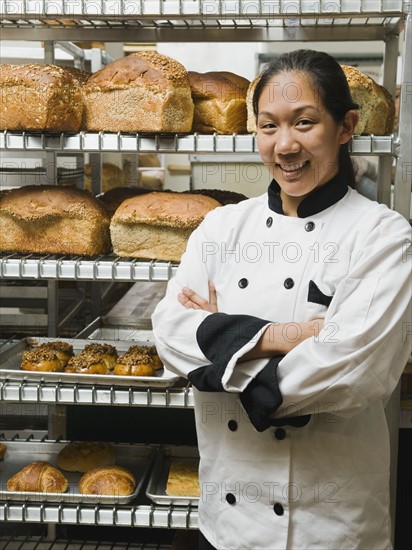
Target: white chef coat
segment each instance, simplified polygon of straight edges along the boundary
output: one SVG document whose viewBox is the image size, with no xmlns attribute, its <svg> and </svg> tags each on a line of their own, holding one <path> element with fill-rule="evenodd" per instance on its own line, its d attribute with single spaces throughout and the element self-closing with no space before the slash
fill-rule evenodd
<svg viewBox="0 0 412 550">
<path fill-rule="evenodd" d="M 192 235 L 175 277 L 169 281 L 165 298 L 158 304 L 152 319 L 157 350 L 168 369 L 187 377 L 207 372 L 218 378 L 216 391 L 194 389 L 196 423 L 200 456 L 200 478 L 202 489 L 199 505 L 199 528 L 216 549 L 239 550 L 373 550 L 391 548 L 389 508 L 389 441 L 384 405 L 397 384 L 410 352 L 410 227 L 405 219 L 385 206 L 364 198 L 337 178 L 303 201 L 299 217 L 284 216 L 274 181 L 267 194 L 213 210 Z M 317 317 L 325 318 L 325 325 L 318 338 L 306 339 L 280 360 L 276 371 L 280 401 L 272 418 L 274 425 L 262 431 L 255 430 L 239 398 L 269 359 L 238 361 L 256 342 L 269 323 L 288 323 L 285 336 L 294 339 L 298 327 L 293 322 L 305 322 Z M 213 281 L 217 292 L 218 314 L 184 308 L 176 297 L 185 285 L 207 298 L 209 280 Z M 215 340 L 201 333 L 204 324 L 220 318 L 222 311 L 234 324 Z M 237 322 L 237 315 L 250 316 L 251 323 Z M 230 355 L 219 365 L 219 356 Z M 296 418 L 305 420 L 302 425 L 295 424 Z M 316 294 L 309 299 L 309 286 Z"/>
</svg>

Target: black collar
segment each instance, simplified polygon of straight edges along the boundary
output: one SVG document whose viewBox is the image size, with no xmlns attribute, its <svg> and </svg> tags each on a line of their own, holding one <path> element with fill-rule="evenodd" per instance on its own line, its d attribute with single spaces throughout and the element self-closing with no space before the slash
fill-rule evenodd
<svg viewBox="0 0 412 550">
<path fill-rule="evenodd" d="M 303 199 L 299 206 L 297 211 L 298 217 L 303 218 L 314 215 L 330 207 L 344 197 L 347 192 L 348 187 L 343 174 L 340 172 L 328 182 L 315 190 L 309 195 Z M 273 179 L 268 189 L 268 198 L 269 208 L 279 214 L 284 214 L 279 184 Z"/>
</svg>

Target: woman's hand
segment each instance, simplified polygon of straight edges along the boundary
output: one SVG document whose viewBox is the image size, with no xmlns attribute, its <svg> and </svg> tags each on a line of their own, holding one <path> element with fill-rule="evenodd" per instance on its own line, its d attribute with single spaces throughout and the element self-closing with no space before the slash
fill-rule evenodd
<svg viewBox="0 0 412 550">
<path fill-rule="evenodd" d="M 191 289 L 186 287 L 182 288 L 182 292 L 178 294 L 178 300 L 185 308 L 190 309 L 209 311 L 209 312 L 214 313 L 218 312 L 217 303 L 217 299 L 216 290 L 212 282 L 210 280 L 208 284 L 209 290 L 209 299 L 207 300 L 203 298 Z"/>
</svg>

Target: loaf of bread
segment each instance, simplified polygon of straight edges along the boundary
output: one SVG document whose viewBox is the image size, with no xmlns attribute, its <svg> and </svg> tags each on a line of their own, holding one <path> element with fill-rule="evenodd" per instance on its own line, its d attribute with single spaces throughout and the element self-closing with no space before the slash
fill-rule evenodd
<svg viewBox="0 0 412 550">
<path fill-rule="evenodd" d="M 13 492 L 35 492 L 62 493 L 66 492 L 68 487 L 68 481 L 64 475 L 50 464 L 44 461 L 36 461 L 26 466 L 9 479 L 7 483 L 7 490 Z"/>
<path fill-rule="evenodd" d="M 242 201 L 247 199 L 248 197 L 243 194 L 231 191 L 219 189 L 197 189 L 195 190 L 185 191 L 182 193 L 189 193 L 205 195 L 214 199 L 222 205 L 233 204 L 237 204 Z"/>
<path fill-rule="evenodd" d="M 246 121 L 247 117 L 246 104 L 246 94 L 250 83 L 247 79 L 233 73 L 221 71 L 202 73 L 189 71 L 189 77 L 193 100 L 195 106 L 192 130 L 196 132 L 226 134 L 246 132 Z"/>
<path fill-rule="evenodd" d="M 57 465 L 63 470 L 73 472 L 80 472 L 84 473 L 94 468 L 114 465 L 116 461 L 115 451 L 112 445 L 107 442 L 81 441 L 72 441 L 61 450 L 57 457 Z"/>
<path fill-rule="evenodd" d="M 0 250 L 10 252 L 91 255 L 107 253 L 111 250 L 109 227 L 110 221 L 110 215 L 102 204 L 88 192 L 74 188 L 47 185 L 41 186 L 30 185 L 12 190 L 0 198 Z"/>
<path fill-rule="evenodd" d="M 200 496 L 200 491 L 198 471 L 199 466 L 198 461 L 180 460 L 176 459 L 171 462 L 166 488 L 166 494 L 170 496 Z"/>
<path fill-rule="evenodd" d="M 133 473 L 126 468 L 114 465 L 105 467 L 95 468 L 84 473 L 79 482 L 79 490 L 81 494 L 100 495 L 105 495 L 126 496 L 133 493 L 136 487 L 136 479 Z"/>
<path fill-rule="evenodd" d="M 0 460 L 3 460 L 5 453 L 7 449 L 7 446 L 5 444 L 1 443 L 0 444 Z"/>
<path fill-rule="evenodd" d="M 116 211 L 111 220 L 110 229 L 112 243 L 115 254 L 124 257 L 133 257 L 171 261 L 179 261 L 186 247 L 188 238 L 192 232 L 200 223 L 206 214 L 220 205 L 215 199 L 201 195 L 164 192 L 154 192 L 129 199 L 123 202 Z"/>
<path fill-rule="evenodd" d="M 1 93 L 0 130 L 23 130 L 61 132 L 76 132 L 81 130 L 83 110 L 83 100 L 80 77 L 70 70 L 54 65 L 26 64 L 20 65 L 2 64 L 0 68 L 0 89 Z"/>
<path fill-rule="evenodd" d="M 390 134 L 393 130 L 395 111 L 395 103 L 388 91 L 382 86 L 378 84 L 370 77 L 364 74 L 354 67 L 350 66 L 342 65 L 345 74 L 348 82 L 353 101 L 359 105 L 359 121 L 355 129 L 355 134 L 368 134 L 381 135 Z"/>
<path fill-rule="evenodd" d="M 256 125 L 256 117 L 253 108 L 253 97 L 256 86 L 259 80 L 261 75 L 259 74 L 252 80 L 248 88 L 246 96 L 247 118 L 247 131 L 250 133 L 255 133 L 257 128 Z"/>
<path fill-rule="evenodd" d="M 101 168 L 101 174 L 100 189 L 104 192 L 123 186 L 126 182 L 126 177 L 124 172 L 118 165 L 104 161 Z M 88 163 L 84 165 L 84 186 L 86 190 L 91 191 L 92 187 L 92 164 Z"/>
<path fill-rule="evenodd" d="M 85 106 L 85 125 L 88 130 L 115 132 L 190 132 L 192 125 L 194 108 L 187 71 L 180 63 L 169 57 L 155 52 L 139 52 L 116 60 L 92 75 L 84 88 Z"/>
<path fill-rule="evenodd" d="M 105 206 L 111 215 L 113 215 L 122 202 L 127 199 L 140 195 L 152 192 L 152 189 L 145 187 L 116 187 L 102 194 L 98 198 Z"/>
</svg>

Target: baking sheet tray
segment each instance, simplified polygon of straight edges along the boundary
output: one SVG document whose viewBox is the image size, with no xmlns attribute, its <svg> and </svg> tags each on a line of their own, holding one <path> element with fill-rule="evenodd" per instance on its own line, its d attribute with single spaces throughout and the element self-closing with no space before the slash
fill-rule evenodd
<svg viewBox="0 0 412 550">
<path fill-rule="evenodd" d="M 111 374 L 104 375 L 96 374 L 82 374 L 76 373 L 54 372 L 27 371 L 19 369 L 23 352 L 31 349 L 35 346 L 45 342 L 61 341 L 72 344 L 75 354 L 80 353 L 86 345 L 94 342 L 101 343 L 103 341 L 95 341 L 86 339 L 42 338 L 27 337 L 5 350 L 0 352 L 0 379 L 53 382 L 79 383 L 81 384 L 138 387 L 170 387 L 180 378 L 166 369 L 159 369 L 154 376 L 123 376 Z M 104 341 L 108 344 L 113 345 L 119 353 L 125 352 L 132 345 L 148 345 L 148 342 L 131 342 L 109 341 Z"/>
<path fill-rule="evenodd" d="M 157 454 L 147 487 L 146 492 L 147 497 L 151 499 L 154 503 L 162 505 L 179 505 L 184 506 L 193 505 L 197 505 L 199 498 L 198 496 L 184 496 L 170 495 L 166 494 L 166 489 L 167 481 L 171 465 L 173 460 L 186 461 L 191 462 L 199 460 L 198 447 L 180 446 L 161 447 Z"/>
<path fill-rule="evenodd" d="M 153 342 L 153 335 L 151 319 L 145 318 L 136 319 L 135 317 L 121 317 L 103 316 L 95 319 L 76 336 L 79 338 L 84 338 L 96 340 L 130 341 L 137 342 L 137 341 L 149 343 Z"/>
<path fill-rule="evenodd" d="M 80 494 L 78 484 L 83 473 L 65 471 L 57 467 L 57 454 L 70 442 L 66 441 L 56 442 L 31 442 L 2 441 L 7 447 L 4 459 L 0 463 L 0 499 L 7 500 L 45 502 L 55 502 L 115 504 L 127 503 L 136 498 L 141 490 L 148 473 L 152 465 L 156 448 L 137 444 L 113 444 L 116 456 L 116 464 L 127 468 L 135 475 L 137 483 L 135 491 L 130 495 L 125 496 Z M 69 482 L 69 487 L 66 493 L 55 493 L 25 492 L 21 491 L 15 492 L 7 490 L 7 480 L 27 465 L 38 460 L 49 462 L 63 473 Z"/>
</svg>

